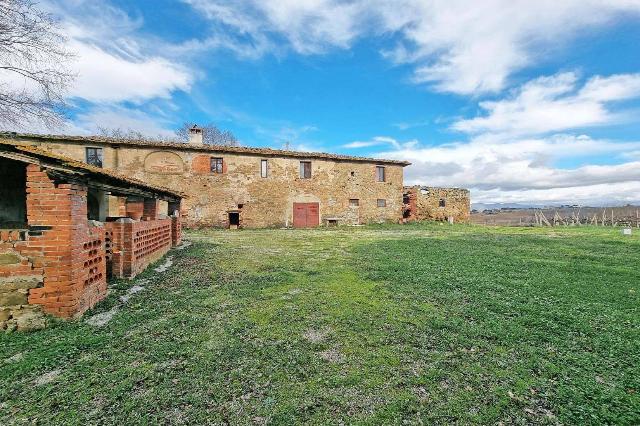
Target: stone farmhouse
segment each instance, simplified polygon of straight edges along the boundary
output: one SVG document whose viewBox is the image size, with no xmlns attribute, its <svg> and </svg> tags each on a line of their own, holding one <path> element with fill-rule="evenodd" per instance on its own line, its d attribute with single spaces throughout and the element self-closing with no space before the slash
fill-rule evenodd
<svg viewBox="0 0 640 426">
<path fill-rule="evenodd" d="M 181 227 L 179 215 L 181 195 L 174 191 L 139 181 L 31 146 L 0 138 L 0 330 L 9 329 L 25 330 L 44 327 L 46 314 L 67 318 L 79 316 L 107 295 L 107 277 L 131 278 L 164 255 L 171 247 L 180 243 Z M 102 217 L 98 207 L 90 201 L 110 198 L 126 200 L 116 217 Z M 161 202 L 171 216 L 159 214 Z"/>
<path fill-rule="evenodd" d="M 262 228 L 267 227 L 305 227 L 360 224 L 432 219 L 444 220 L 453 215 L 455 221 L 468 220 L 468 192 L 433 192 L 428 202 L 419 202 L 411 207 L 403 183 L 403 168 L 411 164 L 404 161 L 378 159 L 322 153 L 314 153 L 258 148 L 203 145 L 201 129 L 195 127 L 190 130 L 190 141 L 186 143 L 172 143 L 141 141 L 127 141 L 97 137 L 62 136 L 26 134 L 11 134 L 14 140 L 35 145 L 40 148 L 160 186 L 169 188 L 185 194 L 182 213 L 182 224 L 188 227 Z M 102 216 L 112 215 L 124 205 L 122 198 L 115 203 L 113 196 L 109 202 L 99 202 Z M 434 201 L 438 206 L 443 197 L 450 207 L 431 208 Z M 466 194 L 467 202 L 457 202 Z M 420 192 L 420 199 L 425 199 L 424 193 Z"/>
</svg>

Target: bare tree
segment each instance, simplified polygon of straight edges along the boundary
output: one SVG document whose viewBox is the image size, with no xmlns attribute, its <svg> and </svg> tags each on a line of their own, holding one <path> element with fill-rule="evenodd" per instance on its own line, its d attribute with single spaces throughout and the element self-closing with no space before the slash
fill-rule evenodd
<svg viewBox="0 0 640 426">
<path fill-rule="evenodd" d="M 160 135 L 156 136 L 157 137 L 147 135 L 139 131 L 131 129 L 99 127 L 97 127 L 99 136 L 120 141 L 132 141 L 155 142 L 177 142 L 176 139 L 167 138 Z"/>
<path fill-rule="evenodd" d="M 39 122 L 49 127 L 60 125 L 63 119 L 64 93 L 76 76 L 67 67 L 73 56 L 66 48 L 66 39 L 61 33 L 58 21 L 50 14 L 37 8 L 37 3 L 31 0 L 0 0 L 0 126 L 13 127 L 23 127 L 30 122 Z"/>
<path fill-rule="evenodd" d="M 240 146 L 239 142 L 233 133 L 227 130 L 222 130 L 212 123 L 203 126 L 199 126 L 203 131 L 203 143 L 211 145 Z M 194 126 L 194 123 L 185 122 L 181 127 L 176 130 L 176 135 L 178 139 L 185 142 L 189 140 L 189 129 Z"/>
</svg>

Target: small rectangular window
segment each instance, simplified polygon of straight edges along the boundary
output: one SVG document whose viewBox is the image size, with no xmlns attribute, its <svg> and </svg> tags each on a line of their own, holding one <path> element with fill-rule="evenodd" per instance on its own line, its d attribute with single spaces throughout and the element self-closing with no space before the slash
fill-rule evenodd
<svg viewBox="0 0 640 426">
<path fill-rule="evenodd" d="M 386 200 L 384 199 L 377 199 L 377 207 L 386 207 Z"/>
<path fill-rule="evenodd" d="M 98 167 L 103 167 L 103 157 L 102 148 L 86 147 L 86 163 Z"/>
<path fill-rule="evenodd" d="M 300 161 L 300 178 L 303 179 L 308 179 L 312 177 L 311 162 L 309 161 Z"/>
<path fill-rule="evenodd" d="M 352 207 L 358 207 L 359 205 L 359 199 L 350 199 L 349 201 L 349 205 Z"/>
<path fill-rule="evenodd" d="M 385 182 L 386 180 L 385 171 L 385 167 L 383 166 L 376 166 L 376 180 L 379 182 Z"/>
<path fill-rule="evenodd" d="M 213 158 L 213 156 L 210 160 L 210 171 L 215 174 L 222 174 L 223 172 L 223 158 Z"/>
<path fill-rule="evenodd" d="M 446 205 L 446 200 L 444 199 L 440 199 L 439 202 L 439 207 L 445 207 Z"/>
<path fill-rule="evenodd" d="M 261 177 L 263 178 L 267 178 L 268 176 L 268 160 L 261 160 Z"/>
</svg>

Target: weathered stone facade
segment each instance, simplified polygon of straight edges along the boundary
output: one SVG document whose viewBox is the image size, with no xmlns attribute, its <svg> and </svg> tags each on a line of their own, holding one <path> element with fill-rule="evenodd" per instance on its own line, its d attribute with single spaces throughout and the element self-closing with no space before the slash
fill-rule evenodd
<svg viewBox="0 0 640 426">
<path fill-rule="evenodd" d="M 426 220 L 437 221 L 450 221 L 467 223 L 470 219 L 470 194 L 468 190 L 459 188 L 451 188 L 431 187 L 417 185 L 404 187 L 404 202 L 405 206 L 403 216 L 406 221 L 422 221 Z"/>
<path fill-rule="evenodd" d="M 34 289 L 43 288 L 44 272 L 44 256 L 42 247 L 30 247 L 27 241 L 27 230 L 0 230 L 0 330 L 12 329 L 25 330 L 41 328 L 45 326 L 45 316 L 41 305 L 29 305 L 30 294 Z"/>
<path fill-rule="evenodd" d="M 183 204 L 183 225 L 193 227 L 206 226 L 229 227 L 233 220 L 238 220 L 241 227 L 253 228 L 294 226 L 294 203 L 317 203 L 319 211 L 319 224 L 360 224 L 376 222 L 399 222 L 402 216 L 403 167 L 409 164 L 404 162 L 263 149 L 217 147 L 187 144 L 133 143 L 87 138 L 59 137 L 37 137 L 33 136 L 17 136 L 19 140 L 35 144 L 44 149 L 86 162 L 86 147 L 101 148 L 103 167 L 152 184 L 160 185 L 186 194 Z M 301 161 L 309 161 L 311 165 L 311 178 L 300 178 Z M 221 159 L 221 168 L 212 172 L 212 159 Z M 384 181 L 378 181 L 376 167 L 384 167 Z M 262 172 L 263 160 L 266 160 L 266 178 Z"/>
</svg>

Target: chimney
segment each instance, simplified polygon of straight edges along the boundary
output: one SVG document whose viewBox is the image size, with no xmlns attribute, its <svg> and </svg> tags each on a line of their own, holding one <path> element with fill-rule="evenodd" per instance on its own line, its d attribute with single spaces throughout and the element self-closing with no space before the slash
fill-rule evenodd
<svg viewBox="0 0 640 426">
<path fill-rule="evenodd" d="M 203 143 L 203 129 L 199 128 L 196 124 L 190 128 L 189 129 L 188 134 L 189 132 L 189 144 L 193 144 L 202 145 Z"/>
</svg>

